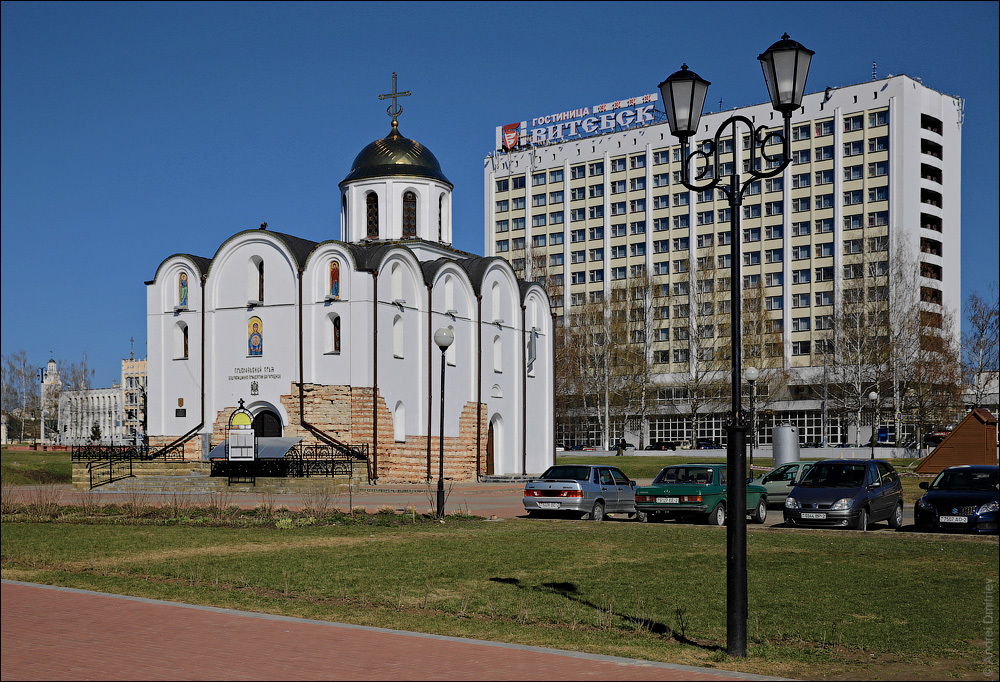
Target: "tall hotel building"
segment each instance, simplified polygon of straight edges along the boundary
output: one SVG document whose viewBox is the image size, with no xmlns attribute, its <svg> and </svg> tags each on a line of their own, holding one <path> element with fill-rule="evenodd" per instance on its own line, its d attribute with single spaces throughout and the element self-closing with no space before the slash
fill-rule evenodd
<svg viewBox="0 0 1000 682">
<path fill-rule="evenodd" d="M 930 316 L 960 311 L 961 183 L 962 99 L 929 89 L 913 78 L 901 75 L 806 95 L 791 122 L 793 160 L 780 176 L 755 182 L 744 195 L 740 235 L 743 284 L 759 290 L 769 323 L 778 340 L 771 353 L 785 374 L 783 390 L 768 402 L 769 423 L 791 422 L 799 428 L 801 442 L 867 439 L 867 432 L 851 432 L 848 421 L 826 410 L 817 385 L 829 360 L 824 347 L 836 311 L 853 288 L 852 278 L 867 278 L 865 292 L 912 298 L 917 309 Z M 730 246 L 728 202 L 721 191 L 689 192 L 681 183 L 681 150 L 652 94 L 637 98 L 573 110 L 497 128 L 496 151 L 484 158 L 485 253 L 509 259 L 518 273 L 546 284 L 557 321 L 569 325 L 575 307 L 606 298 L 613 287 L 648 274 L 654 299 L 652 359 L 658 393 L 641 426 L 643 440 L 676 440 L 693 437 L 725 440 L 722 414 L 700 421 L 697 434 L 689 434 L 684 393 L 672 389 L 696 369 L 690 332 L 704 327 L 694 316 L 706 312 L 697 295 L 708 288 L 728 299 Z M 692 149 L 711 137 L 726 118 L 737 113 L 773 130 L 781 128 L 782 118 L 768 103 L 703 115 Z M 602 443 L 602 435 L 582 420 L 559 414 L 556 442 Z M 732 138 L 721 140 L 721 175 L 731 174 L 735 163 L 748 164 L 749 131 L 741 130 L 745 147 L 734 156 Z M 890 259 L 910 267 L 914 274 L 906 291 L 889 291 Z M 728 319 L 728 301 L 714 310 L 717 322 Z M 770 428 L 761 428 L 758 442 L 769 443 Z"/>
</svg>

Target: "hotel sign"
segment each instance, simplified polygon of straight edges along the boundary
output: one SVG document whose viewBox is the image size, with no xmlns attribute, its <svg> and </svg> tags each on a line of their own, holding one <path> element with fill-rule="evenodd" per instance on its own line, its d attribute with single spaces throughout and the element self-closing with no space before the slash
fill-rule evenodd
<svg viewBox="0 0 1000 682">
<path fill-rule="evenodd" d="M 496 149 L 505 151 L 532 145 L 548 144 L 564 140 L 577 139 L 648 124 L 654 121 L 654 107 L 659 95 L 654 93 L 641 96 L 533 118 L 527 121 L 496 127 Z"/>
</svg>

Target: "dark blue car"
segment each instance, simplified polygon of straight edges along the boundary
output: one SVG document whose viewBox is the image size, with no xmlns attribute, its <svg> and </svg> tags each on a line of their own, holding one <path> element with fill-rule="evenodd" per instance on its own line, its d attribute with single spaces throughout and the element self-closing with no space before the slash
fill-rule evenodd
<svg viewBox="0 0 1000 682">
<path fill-rule="evenodd" d="M 918 530 L 931 531 L 960 531 L 982 533 L 997 533 L 998 489 L 998 465 L 965 465 L 946 468 L 931 482 L 922 482 L 918 485 L 927 492 L 917 501 L 914 510 L 914 521 Z"/>
</svg>

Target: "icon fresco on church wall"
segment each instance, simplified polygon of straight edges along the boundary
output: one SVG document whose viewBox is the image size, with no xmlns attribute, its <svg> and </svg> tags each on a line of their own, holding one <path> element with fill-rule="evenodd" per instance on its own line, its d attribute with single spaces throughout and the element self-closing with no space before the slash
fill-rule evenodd
<svg viewBox="0 0 1000 682">
<path fill-rule="evenodd" d="M 339 299 L 340 269 L 338 260 L 332 260 L 330 264 L 330 287 L 329 292 L 332 297 Z"/>
<path fill-rule="evenodd" d="M 179 280 L 178 284 L 179 288 L 178 295 L 178 305 L 183 306 L 188 306 L 188 276 L 186 272 L 182 272 L 179 276 Z"/>
<path fill-rule="evenodd" d="M 257 356 L 262 356 L 262 321 L 258 316 L 252 316 L 248 322 L 248 356 L 252 357 Z"/>
</svg>

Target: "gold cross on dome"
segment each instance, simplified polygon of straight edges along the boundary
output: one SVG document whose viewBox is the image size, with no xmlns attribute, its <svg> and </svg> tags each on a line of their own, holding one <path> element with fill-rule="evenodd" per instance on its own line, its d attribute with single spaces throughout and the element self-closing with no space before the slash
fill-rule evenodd
<svg viewBox="0 0 1000 682">
<path fill-rule="evenodd" d="M 392 72 L 392 93 L 379 95 L 379 100 L 392 99 L 392 105 L 387 108 L 387 114 L 392 117 L 392 127 L 398 127 L 398 117 L 402 112 L 402 107 L 397 102 L 397 98 L 411 95 L 410 91 L 397 92 L 397 72 Z"/>
</svg>

